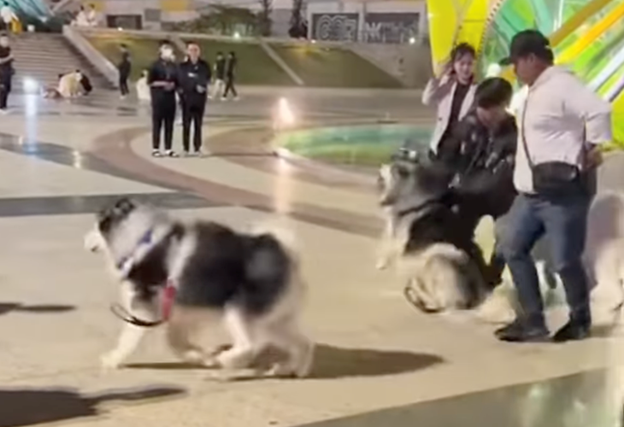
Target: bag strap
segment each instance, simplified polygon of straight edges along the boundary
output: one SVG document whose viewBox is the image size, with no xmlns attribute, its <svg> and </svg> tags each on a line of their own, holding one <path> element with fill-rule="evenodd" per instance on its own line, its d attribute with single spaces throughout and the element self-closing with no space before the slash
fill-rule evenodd
<svg viewBox="0 0 624 427">
<path fill-rule="evenodd" d="M 526 98 L 522 112 L 521 121 L 521 129 L 520 127 L 521 140 L 529 168 L 533 171 L 535 166 L 531 158 L 528 148 L 528 146 L 525 135 L 525 126 L 526 112 L 528 105 L 528 93 Z"/>
</svg>

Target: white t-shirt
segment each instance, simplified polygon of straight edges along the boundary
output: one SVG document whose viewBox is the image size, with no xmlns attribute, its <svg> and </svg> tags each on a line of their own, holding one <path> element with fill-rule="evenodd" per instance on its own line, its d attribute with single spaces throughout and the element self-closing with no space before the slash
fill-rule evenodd
<svg viewBox="0 0 624 427">
<path fill-rule="evenodd" d="M 15 15 L 12 9 L 8 6 L 3 6 L 0 10 L 0 16 L 4 22 L 4 23 L 9 24 L 11 23 L 15 16 Z"/>
<path fill-rule="evenodd" d="M 147 78 L 145 77 L 141 77 L 137 82 L 136 84 L 137 96 L 139 100 L 144 102 L 148 102 L 152 99 L 151 98 L 150 88 L 147 82 Z"/>
</svg>

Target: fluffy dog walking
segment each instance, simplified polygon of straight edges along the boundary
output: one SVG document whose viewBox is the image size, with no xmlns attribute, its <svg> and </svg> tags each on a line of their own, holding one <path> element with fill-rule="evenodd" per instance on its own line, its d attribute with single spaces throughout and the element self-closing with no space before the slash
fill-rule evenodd
<svg viewBox="0 0 624 427">
<path fill-rule="evenodd" d="M 122 285 L 122 307 L 128 315 L 116 348 L 102 358 L 104 367 L 117 368 L 135 350 L 148 327 L 166 323 L 169 345 L 177 356 L 190 363 L 223 368 L 229 372 L 248 368 L 258 354 L 269 345 L 284 352 L 287 357 L 269 370 L 270 375 L 305 377 L 310 372 L 313 356 L 313 343 L 299 331 L 298 322 L 305 291 L 298 260 L 287 238 L 274 231 L 243 234 L 216 223 L 199 221 L 187 224 L 172 219 L 168 214 L 128 199 L 122 199 L 98 214 L 96 226 L 84 239 L 87 250 L 106 252 L 115 277 Z M 222 317 L 232 341 L 232 347 L 213 356 L 193 343 L 193 336 L 212 313 Z"/>
</svg>

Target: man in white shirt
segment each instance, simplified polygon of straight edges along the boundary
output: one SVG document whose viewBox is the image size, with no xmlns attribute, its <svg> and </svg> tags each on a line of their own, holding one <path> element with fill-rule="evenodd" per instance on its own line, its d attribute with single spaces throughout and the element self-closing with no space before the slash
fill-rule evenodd
<svg viewBox="0 0 624 427">
<path fill-rule="evenodd" d="M 587 216 L 592 195 L 588 182 L 601 160 L 599 145 L 611 140 L 611 106 L 590 90 L 577 78 L 565 69 L 554 66 L 554 56 L 547 38 L 537 31 L 529 30 L 517 34 L 511 41 L 510 56 L 504 63 L 513 64 L 518 79 L 528 86 L 527 98 L 518 115 L 519 136 L 515 161 L 514 184 L 519 194 L 509 212 L 507 226 L 501 237 L 501 249 L 510 269 L 517 290 L 522 311 L 515 321 L 495 332 L 498 338 L 505 341 L 542 341 L 550 338 L 544 319 L 543 306 L 536 270 L 530 252 L 537 240 L 544 235 L 550 248 L 553 265 L 563 282 L 570 311 L 570 321 L 552 337 L 557 342 L 582 339 L 589 335 L 591 323 L 588 282 L 581 260 L 585 244 Z"/>
</svg>

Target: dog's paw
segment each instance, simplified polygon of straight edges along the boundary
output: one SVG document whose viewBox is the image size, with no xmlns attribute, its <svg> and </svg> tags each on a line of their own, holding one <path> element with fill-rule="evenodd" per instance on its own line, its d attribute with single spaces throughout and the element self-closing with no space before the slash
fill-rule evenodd
<svg viewBox="0 0 624 427">
<path fill-rule="evenodd" d="M 276 363 L 269 369 L 264 372 L 262 376 L 269 378 L 293 378 L 297 377 L 297 373 L 291 364 L 281 363 Z"/>
<path fill-rule="evenodd" d="M 100 358 L 100 365 L 102 369 L 106 371 L 119 369 L 123 361 L 119 354 L 115 351 L 110 352 L 105 354 Z"/>
</svg>

